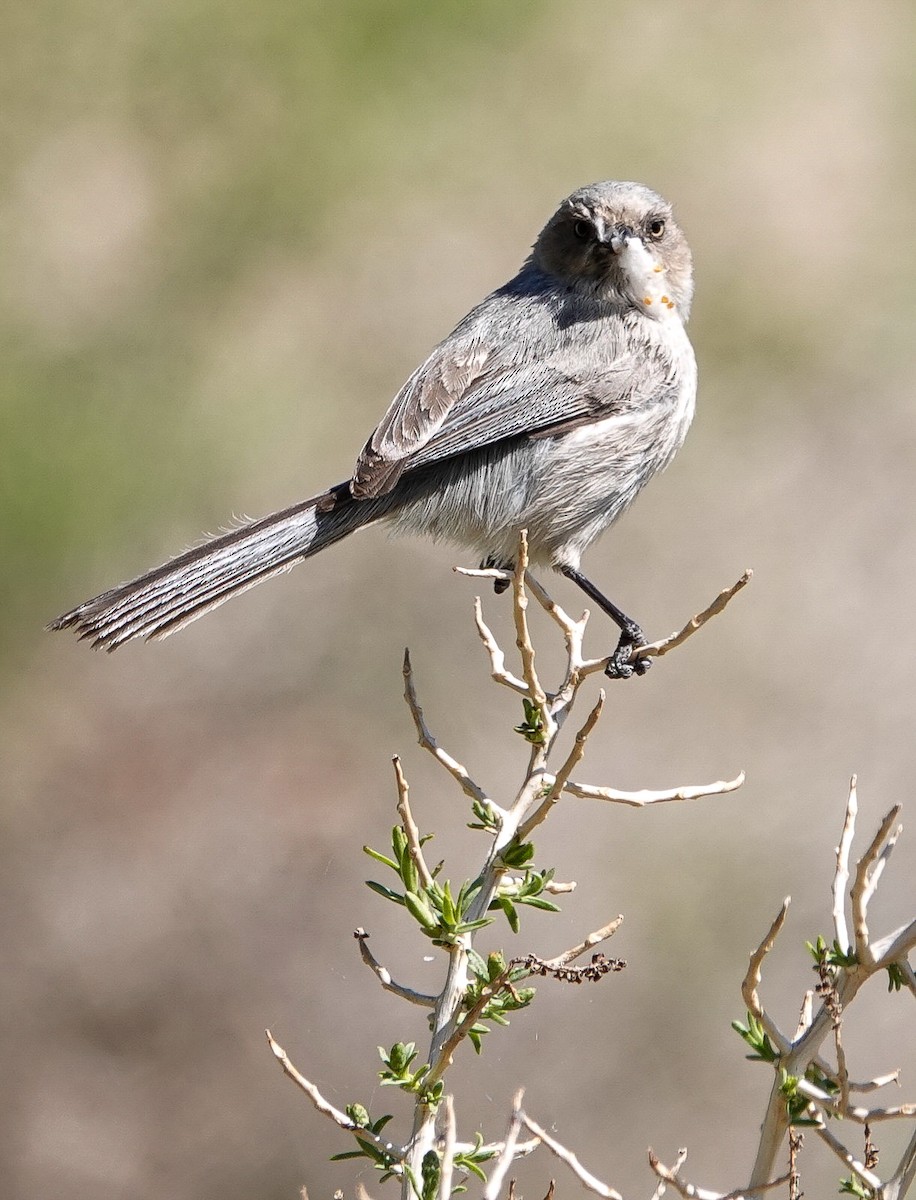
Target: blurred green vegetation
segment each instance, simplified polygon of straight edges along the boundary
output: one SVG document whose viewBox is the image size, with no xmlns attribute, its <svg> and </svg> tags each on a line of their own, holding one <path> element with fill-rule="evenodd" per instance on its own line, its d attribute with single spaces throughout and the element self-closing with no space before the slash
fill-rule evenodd
<svg viewBox="0 0 916 1200">
<path fill-rule="evenodd" d="M 13 5 L 4 15 L 1 177 L 5 185 L 3 376 L 0 385 L 0 555 L 2 559 L 0 653 L 7 652 L 65 584 L 81 563 L 111 542 L 142 542 L 150 514 L 190 514 L 189 529 L 217 481 L 229 473 L 237 439 L 203 427 L 188 400 L 196 388 L 209 314 L 265 252 L 310 259 L 341 197 L 395 183 L 391 136 L 376 136 L 380 104 L 391 130 L 409 123 L 421 92 L 434 104 L 461 104 L 460 88 L 473 88 L 481 50 L 496 55 L 532 27 L 543 3 L 391 2 L 279 3 Z M 121 205 L 130 211 L 112 235 L 96 208 L 107 203 L 116 226 Z"/>
</svg>

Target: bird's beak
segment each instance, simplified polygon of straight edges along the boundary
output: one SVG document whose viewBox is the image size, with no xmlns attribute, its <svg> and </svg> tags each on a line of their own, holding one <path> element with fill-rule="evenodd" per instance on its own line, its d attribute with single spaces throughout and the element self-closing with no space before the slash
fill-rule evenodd
<svg viewBox="0 0 916 1200">
<path fill-rule="evenodd" d="M 612 250 L 615 254 L 619 254 L 625 247 L 628 241 L 636 236 L 632 228 L 624 224 L 619 224 L 614 226 L 607 240 Z"/>
</svg>

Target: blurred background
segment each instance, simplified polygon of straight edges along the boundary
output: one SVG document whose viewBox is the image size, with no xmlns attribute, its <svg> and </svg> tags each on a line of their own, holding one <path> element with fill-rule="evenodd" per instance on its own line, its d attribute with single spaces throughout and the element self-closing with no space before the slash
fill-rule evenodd
<svg viewBox="0 0 916 1200">
<path fill-rule="evenodd" d="M 756 579 L 725 615 L 641 680 L 616 686 L 579 777 L 624 788 L 664 787 L 749 773 L 739 794 L 638 813 L 568 799 L 538 838 L 539 863 L 580 884 L 557 918 L 531 912 L 518 939 L 496 926 L 481 945 L 553 955 L 620 911 L 627 919 L 607 951 L 630 961 L 626 973 L 577 990 L 544 981 L 538 1003 L 453 1074 L 462 1134 L 502 1135 L 512 1091 L 525 1084 L 530 1111 L 626 1196 L 651 1194 L 646 1145 L 670 1162 L 684 1144 L 693 1180 L 726 1191 L 747 1179 L 770 1079 L 730 1030 L 747 961 L 787 892 L 795 903 L 763 988 L 774 1014 L 791 1029 L 811 974 L 803 940 L 829 931 L 829 888 L 850 772 L 859 772 L 862 848 L 893 801 L 913 826 L 916 534 L 914 523 L 914 19 L 910 6 L 521 0 L 83 3 L 13 0 L 0 13 L 0 321 L 0 507 L 3 972 L 0 1149 L 4 1195 L 238 1200 L 352 1192 L 357 1168 L 326 1160 L 349 1145 L 282 1076 L 262 1037 L 266 1025 L 334 1103 L 405 1116 L 398 1094 L 378 1090 L 376 1044 L 427 1039 L 422 1014 L 384 994 L 359 962 L 351 930 L 368 927 L 375 952 L 406 982 L 431 990 L 440 974 L 399 913 L 362 886 L 375 872 L 360 847 L 385 844 L 395 811 L 390 755 L 402 753 L 417 817 L 455 880 L 475 871 L 481 852 L 464 797 L 420 755 L 400 696 L 402 647 L 410 645 L 428 718 L 438 736 L 499 799 L 512 793 L 524 760 L 515 699 L 492 687 L 471 620 L 476 581 L 454 577 L 455 552 L 368 532 L 230 604 L 167 642 L 100 655 L 41 626 L 58 612 L 178 551 L 238 514 L 260 515 L 346 477 L 359 447 L 405 376 L 476 300 L 513 273 L 560 197 L 595 178 L 641 179 L 672 199 L 694 250 L 698 291 L 691 328 L 702 375 L 696 423 L 678 461 L 588 557 L 589 572 L 656 637 L 676 628 L 749 565 Z M 851 1010 L 843 1038 L 855 1077 L 905 1067 L 899 1099 L 916 1099 L 910 999 L 873 982 Z M 908 830 L 873 906 L 878 933 L 913 916 L 915 852 Z M 809 1141 L 802 1181 L 808 1195 L 832 1195 L 843 1169 Z M 564 1195 L 579 1188 L 556 1162 L 538 1156 L 519 1172 L 527 1196 L 560 1173 Z M 507 599 L 486 593 L 486 612 L 510 648 Z M 888 1165 L 904 1134 L 883 1125 L 875 1137 Z M 609 651 L 616 633 L 594 618 L 590 649 Z M 555 634 L 537 625 L 545 665 L 560 661 Z M 578 613 L 582 596 L 556 579 L 555 598 Z"/>
</svg>

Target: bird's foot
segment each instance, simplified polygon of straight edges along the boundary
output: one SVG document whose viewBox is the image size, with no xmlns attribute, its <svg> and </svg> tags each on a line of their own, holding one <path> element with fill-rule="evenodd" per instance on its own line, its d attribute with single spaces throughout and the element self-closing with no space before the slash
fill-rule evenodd
<svg viewBox="0 0 916 1200">
<path fill-rule="evenodd" d="M 652 660 L 648 657 L 635 657 L 632 651 L 647 644 L 647 640 L 640 627 L 634 623 L 622 631 L 617 647 L 608 660 L 604 673 L 611 679 L 627 679 L 634 675 L 642 676 L 651 668 Z"/>
<path fill-rule="evenodd" d="M 480 570 L 486 570 L 495 569 L 511 573 L 516 569 L 513 563 L 507 563 L 500 560 L 494 556 L 489 556 L 480 563 Z M 506 591 L 511 585 L 511 579 L 495 579 L 493 582 L 493 590 L 498 595 Z"/>
</svg>

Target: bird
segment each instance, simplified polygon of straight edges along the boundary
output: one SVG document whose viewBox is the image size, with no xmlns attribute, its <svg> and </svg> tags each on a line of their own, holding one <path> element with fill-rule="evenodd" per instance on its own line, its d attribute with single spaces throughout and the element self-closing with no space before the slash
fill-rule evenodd
<svg viewBox="0 0 916 1200">
<path fill-rule="evenodd" d="M 691 250 L 668 202 L 644 184 L 606 180 L 579 188 L 563 200 L 545 225 L 516 275 L 477 304 L 411 374 L 362 448 L 349 479 L 293 506 L 233 528 L 74 608 L 50 623 L 50 630 L 70 628 L 97 648 L 111 651 L 134 638 L 162 639 L 250 587 L 311 557 L 362 527 L 385 523 L 397 534 L 419 534 L 479 553 L 481 569 L 513 570 L 520 530 L 527 530 L 530 564 L 557 570 L 584 591 L 619 627 L 619 640 L 605 671 L 616 679 L 644 673 L 651 660 L 634 652 L 647 643 L 642 629 L 580 571 L 583 552 L 626 510 L 649 479 L 667 466 L 684 441 L 695 410 L 697 363 L 685 328 L 694 294 Z"/>
</svg>

